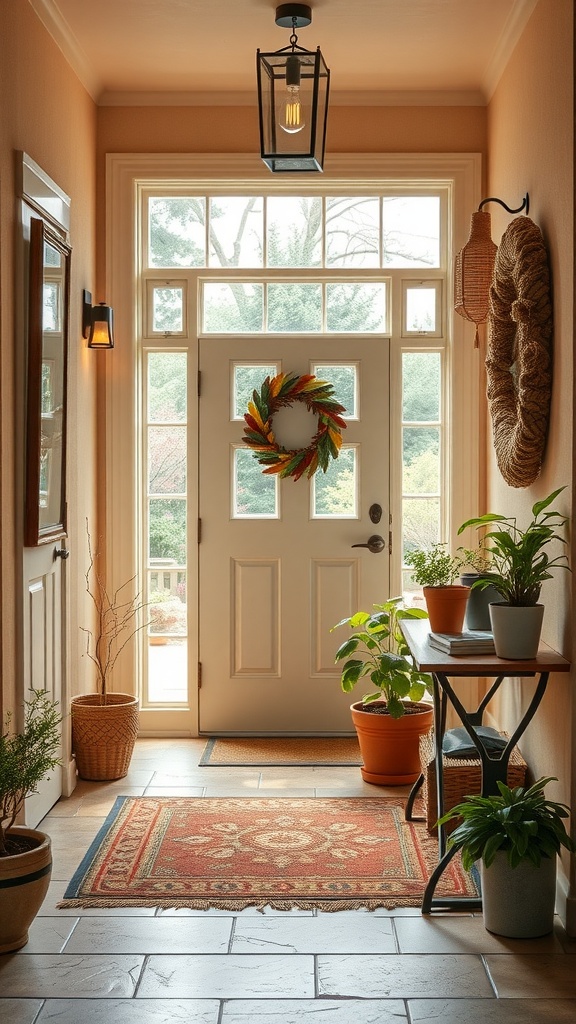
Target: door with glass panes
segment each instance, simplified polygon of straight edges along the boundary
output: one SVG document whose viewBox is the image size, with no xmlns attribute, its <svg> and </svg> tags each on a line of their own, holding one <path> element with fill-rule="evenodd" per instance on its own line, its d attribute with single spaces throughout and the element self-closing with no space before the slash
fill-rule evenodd
<svg viewBox="0 0 576 1024">
<path fill-rule="evenodd" d="M 349 696 L 342 694 L 333 654 L 348 632 L 330 630 L 343 617 L 403 591 L 411 600 L 409 578 L 401 580 L 402 552 L 425 537 L 439 540 L 442 520 L 440 383 L 445 322 L 439 194 L 331 196 L 231 196 L 221 192 L 218 196 L 153 195 L 146 200 L 148 213 L 143 279 L 142 409 L 144 425 L 144 555 L 150 618 L 142 706 L 162 716 L 163 729 L 183 728 L 198 691 L 199 727 L 202 733 L 337 733 L 350 731 Z M 253 389 L 277 372 L 315 375 L 332 383 L 347 416 L 342 450 L 325 475 L 281 481 L 267 475 L 242 440 L 245 412 Z M 306 447 L 318 424 L 299 402 L 273 418 L 278 441 L 288 448 Z M 390 556 L 390 493 L 394 493 L 395 547 Z M 366 546 L 373 536 L 382 538 L 375 552 Z"/>
<path fill-rule="evenodd" d="M 201 686 L 199 693 L 200 731 L 208 733 L 296 733 L 313 735 L 350 732 L 350 696 L 341 691 L 334 652 L 350 633 L 345 626 L 331 633 L 332 626 L 360 608 L 368 609 L 389 595 L 389 449 L 388 378 L 389 344 L 387 339 L 313 338 L 241 339 L 203 338 L 200 343 L 201 385 L 199 431 L 200 467 L 200 640 Z M 336 396 L 345 408 L 346 427 L 339 457 L 308 480 L 263 475 L 260 463 L 242 440 L 246 403 L 265 378 L 283 372 L 310 374 L 334 384 Z M 275 414 L 273 427 L 279 443 L 290 449 L 307 446 L 317 427 L 316 418 L 299 402 Z M 374 535 L 382 539 L 375 552 L 365 545 Z"/>
</svg>

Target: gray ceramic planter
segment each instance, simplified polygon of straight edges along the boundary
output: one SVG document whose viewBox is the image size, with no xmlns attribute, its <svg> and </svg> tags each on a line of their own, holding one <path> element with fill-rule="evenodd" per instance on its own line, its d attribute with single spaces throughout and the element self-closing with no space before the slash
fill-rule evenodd
<svg viewBox="0 0 576 1024">
<path fill-rule="evenodd" d="M 510 867 L 506 853 L 499 851 L 489 869 L 481 864 L 481 879 L 484 923 L 487 930 L 499 935 L 516 938 L 535 938 L 549 933 L 553 927 L 555 901 L 557 857 L 543 858 L 539 867 L 528 861 L 523 861 L 515 868 Z"/>
</svg>

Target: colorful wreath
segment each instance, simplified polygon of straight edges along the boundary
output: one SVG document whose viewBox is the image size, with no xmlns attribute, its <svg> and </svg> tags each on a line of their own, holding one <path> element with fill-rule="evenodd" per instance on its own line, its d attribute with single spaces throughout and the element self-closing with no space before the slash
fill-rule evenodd
<svg viewBox="0 0 576 1024">
<path fill-rule="evenodd" d="M 331 459 L 337 459 L 342 442 L 341 431 L 347 426 L 340 414 L 346 410 L 334 398 L 334 389 L 332 385 L 311 375 L 297 376 L 293 374 L 281 373 L 274 377 L 265 379 L 259 392 L 255 390 L 247 412 L 244 417 L 246 423 L 243 440 L 253 450 L 253 454 L 264 468 L 263 474 L 278 474 L 281 478 L 292 477 L 297 481 L 305 472 L 310 479 L 320 467 L 325 473 Z M 318 416 L 318 428 L 307 447 L 289 451 L 277 443 L 272 424 L 273 416 L 281 408 L 291 405 L 297 401 L 305 404 L 309 411 Z"/>
</svg>

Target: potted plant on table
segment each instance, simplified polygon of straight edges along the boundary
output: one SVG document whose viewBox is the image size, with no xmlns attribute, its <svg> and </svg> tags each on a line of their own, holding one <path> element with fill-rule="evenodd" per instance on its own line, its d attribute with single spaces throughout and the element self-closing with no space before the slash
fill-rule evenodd
<svg viewBox="0 0 576 1024">
<path fill-rule="evenodd" d="M 475 585 L 490 572 L 491 564 L 488 554 L 481 541 L 477 548 L 471 549 L 461 547 L 457 549 L 461 560 L 460 583 L 469 588 L 469 592 L 465 614 L 464 625 L 467 630 L 491 631 L 491 626 L 489 607 L 490 603 L 499 599 L 499 595 L 493 586 L 489 583 L 482 589 Z"/>
<path fill-rule="evenodd" d="M 406 553 L 405 562 L 412 570 L 412 576 L 415 582 L 423 587 L 423 593 L 430 621 L 431 632 L 457 634 L 462 631 L 469 592 L 469 588 L 456 582 L 462 569 L 462 558 L 450 555 L 445 544 L 438 543 L 427 549 L 415 549 Z"/>
<path fill-rule="evenodd" d="M 60 717 L 56 705 L 43 690 L 33 690 L 31 699 L 24 704 L 24 721 L 22 731 L 18 733 L 10 732 L 10 715 L 6 718 L 4 731 L 0 737 L 0 953 L 12 952 L 24 946 L 28 940 L 28 930 L 46 895 L 51 876 L 52 860 L 50 839 L 44 832 L 16 824 L 26 798 L 37 791 L 38 785 L 48 772 L 60 764 Z"/>
<path fill-rule="evenodd" d="M 420 775 L 419 737 L 432 729 L 433 713 L 431 705 L 421 702 L 431 678 L 416 669 L 408 647 L 399 626 L 399 619 L 428 617 L 423 610 L 403 607 L 402 598 L 393 598 L 382 604 L 375 605 L 372 613 L 360 611 L 338 623 L 333 629 L 348 625 L 354 631 L 336 652 L 336 662 L 344 661 L 341 676 L 341 688 L 349 694 L 361 679 L 368 676 L 375 690 L 364 695 L 362 701 L 351 704 L 352 718 L 358 737 L 363 763 L 361 774 L 366 782 L 382 785 L 401 785 L 413 783 Z"/>
<path fill-rule="evenodd" d="M 469 871 L 477 861 L 481 860 L 481 881 L 484 921 L 487 930 L 507 937 L 528 938 L 546 934 L 552 930 L 555 904 L 557 856 L 562 846 L 571 852 L 576 852 L 576 845 L 568 835 L 564 824 L 569 812 L 567 805 L 545 799 L 544 787 L 557 779 L 551 777 L 538 779 L 530 788 L 518 787 L 512 789 L 498 781 L 499 794 L 490 796 L 468 796 L 439 819 L 439 825 L 456 818 L 461 822 L 448 839 L 448 845 L 461 850 L 463 867 Z"/>
<path fill-rule="evenodd" d="M 563 486 L 532 506 L 532 520 L 524 530 L 519 527 L 516 518 L 490 513 L 466 521 L 459 529 L 459 535 L 468 527 L 488 528 L 483 541 L 490 558 L 490 569 L 472 587 L 483 589 L 491 585 L 501 599 L 489 605 L 496 653 L 499 657 L 513 659 L 531 659 L 537 655 L 545 607 L 539 603 L 542 582 L 552 578 L 552 569 L 568 568 L 568 559 L 564 553 L 551 557 L 545 549 L 552 542 L 567 543 L 559 531 L 566 525 L 567 517 L 550 506 L 565 488 Z"/>
<path fill-rule="evenodd" d="M 135 576 L 110 595 L 97 567 L 97 556 L 92 547 L 90 532 L 87 525 L 89 564 L 85 575 L 87 592 L 96 611 L 96 624 L 94 630 L 80 627 L 86 635 L 86 654 L 96 669 L 97 692 L 76 696 L 71 700 L 72 747 L 79 776 L 87 780 L 107 781 L 122 778 L 127 774 L 139 727 L 139 700 L 133 694 L 109 691 L 109 677 L 122 651 L 136 633 L 148 625 L 148 621 L 139 621 L 140 614 L 145 605 L 138 594 L 130 596 Z"/>
</svg>

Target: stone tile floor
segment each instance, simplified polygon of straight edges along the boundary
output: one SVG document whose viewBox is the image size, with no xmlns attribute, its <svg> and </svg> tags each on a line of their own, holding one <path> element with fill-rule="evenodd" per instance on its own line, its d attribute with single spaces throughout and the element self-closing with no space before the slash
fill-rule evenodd
<svg viewBox="0 0 576 1024">
<path fill-rule="evenodd" d="M 247 795 L 324 796 L 403 795 L 408 791 L 364 785 L 357 768 L 234 769 L 197 767 L 204 740 L 138 740 L 128 778 L 115 783 L 80 783 L 71 798 L 59 802 L 41 824 L 53 840 L 54 868 L 48 897 L 31 929 L 29 944 L 16 954 L 0 956 L 0 1021 L 12 1024 L 198 1024 L 450 1024 L 573 1024 L 576 1019 L 576 940 L 568 940 L 559 923 L 553 934 L 538 940 L 502 940 L 484 930 L 481 914 L 450 912 L 423 918 L 418 909 L 368 912 L 240 912 L 130 909 L 56 910 L 56 904 L 117 795 Z"/>
</svg>

